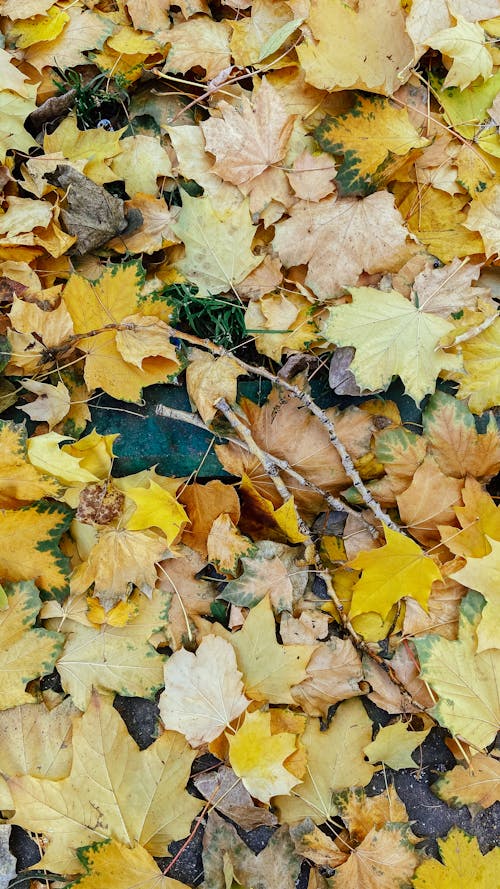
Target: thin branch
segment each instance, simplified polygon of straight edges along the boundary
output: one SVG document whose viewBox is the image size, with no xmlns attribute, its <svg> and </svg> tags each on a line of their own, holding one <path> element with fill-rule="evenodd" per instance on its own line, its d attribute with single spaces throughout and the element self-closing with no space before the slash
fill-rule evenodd
<svg viewBox="0 0 500 889">
<path fill-rule="evenodd" d="M 287 461 L 277 457 L 269 452 L 261 450 L 264 458 L 292 477 L 298 484 L 313 491 L 325 499 L 332 510 L 345 512 L 354 515 L 364 523 L 371 536 L 376 539 L 380 536 L 377 528 L 369 522 L 356 510 L 348 504 L 332 495 L 303 476 L 292 467 Z M 213 435 L 213 431 L 206 426 L 198 415 L 159 404 L 154 411 L 157 415 L 193 425 Z M 245 441 L 240 438 L 236 438 L 218 431 L 217 436 L 225 439 L 243 449 L 249 451 L 250 449 Z"/>
<path fill-rule="evenodd" d="M 327 431 L 331 442 L 335 448 L 341 461 L 343 468 L 366 505 L 370 508 L 376 517 L 387 526 L 396 532 L 404 534 L 403 530 L 398 526 L 382 508 L 365 485 L 360 476 L 347 449 L 337 434 L 334 423 L 316 403 L 309 394 L 297 386 L 290 383 L 263 367 L 251 365 L 231 353 L 230 357 L 249 374 L 255 374 L 270 381 L 276 386 L 283 388 L 302 402 L 320 421 Z M 171 328 L 172 336 L 206 349 L 214 354 L 221 356 L 229 354 L 224 348 L 220 347 L 208 340 Z"/>
</svg>

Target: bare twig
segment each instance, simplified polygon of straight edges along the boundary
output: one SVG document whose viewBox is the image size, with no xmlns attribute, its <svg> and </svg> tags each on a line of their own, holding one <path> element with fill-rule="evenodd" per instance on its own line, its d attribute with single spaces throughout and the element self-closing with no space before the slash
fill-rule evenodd
<svg viewBox="0 0 500 889">
<path fill-rule="evenodd" d="M 339 455 L 343 468 L 366 505 L 370 508 L 376 517 L 387 526 L 398 533 L 405 533 L 390 517 L 382 508 L 365 485 L 360 476 L 347 449 L 336 433 L 334 422 L 316 403 L 310 395 L 299 387 L 284 380 L 263 367 L 251 365 L 236 356 L 233 352 L 229 353 L 223 348 L 208 340 L 171 328 L 172 336 L 206 349 L 212 353 L 220 356 L 228 355 L 249 374 L 255 374 L 272 382 L 275 386 L 283 388 L 308 407 L 311 412 L 318 418 L 327 431 L 331 442 Z"/>
<path fill-rule="evenodd" d="M 287 461 L 261 449 L 264 458 L 289 475 L 300 485 L 313 491 L 325 499 L 332 510 L 341 511 L 354 515 L 363 522 L 374 540 L 380 536 L 377 528 L 369 522 L 356 510 L 348 504 L 340 499 L 335 497 L 300 474 Z M 210 433 L 214 434 L 212 430 L 204 424 L 199 415 L 179 410 L 161 404 L 156 406 L 155 413 L 160 416 L 187 423 Z M 250 450 L 246 442 L 240 438 L 217 432 L 218 436 L 246 450 Z"/>
</svg>

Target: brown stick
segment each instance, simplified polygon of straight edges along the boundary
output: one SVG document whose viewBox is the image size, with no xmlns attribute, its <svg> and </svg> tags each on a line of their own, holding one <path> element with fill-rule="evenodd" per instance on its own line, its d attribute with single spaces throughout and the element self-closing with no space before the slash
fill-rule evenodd
<svg viewBox="0 0 500 889">
<path fill-rule="evenodd" d="M 284 388 L 307 406 L 310 411 L 318 418 L 327 431 L 331 442 L 336 450 L 346 473 L 365 503 L 379 520 L 394 531 L 404 534 L 404 532 L 390 517 L 383 509 L 366 487 L 354 465 L 351 457 L 346 447 L 337 435 L 334 423 L 306 392 L 260 366 L 256 367 L 251 365 L 208 340 L 204 340 L 193 335 L 171 328 L 172 336 L 206 349 L 214 354 L 230 357 L 249 374 L 255 374 L 268 380 L 276 386 Z"/>
</svg>

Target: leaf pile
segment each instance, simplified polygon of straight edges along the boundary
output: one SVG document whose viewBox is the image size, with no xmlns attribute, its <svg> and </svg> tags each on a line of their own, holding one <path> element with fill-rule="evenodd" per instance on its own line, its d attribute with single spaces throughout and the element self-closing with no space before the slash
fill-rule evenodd
<svg viewBox="0 0 500 889">
<path fill-rule="evenodd" d="M 500 515 L 491 483 L 500 468 L 498 270 L 500 247 L 500 3 L 496 0 L 227 0 L 223 3 L 200 0 L 0 0 L 0 413 L 0 809 L 5 820 L 37 836 L 44 882 L 87 889 L 178 888 L 176 861 L 200 829 L 203 834 L 203 876 L 207 889 L 307 886 L 311 889 L 493 886 L 499 856 L 456 827 L 439 841 L 439 858 L 431 858 L 394 787 L 400 772 L 421 767 L 428 739 L 446 738 L 451 764 L 432 785 L 436 801 L 480 813 L 499 800 L 500 773 L 494 741 L 500 727 L 498 614 Z M 164 419 L 188 436 L 190 423 L 211 432 L 225 480 L 170 477 L 151 467 L 123 476 L 116 462 L 117 434 L 98 434 L 93 421 L 104 393 L 128 411 L 154 383 L 186 385 L 192 413 L 163 409 Z M 155 741 L 140 750 L 113 704 L 116 695 L 159 703 Z M 2 826 L 0 884 L 7 887 L 14 871 L 7 824 Z M 268 399 L 257 404 L 240 395 L 241 378 L 271 383 Z M 310 381 L 328 376 L 331 393 L 325 410 L 312 398 Z M 241 837 L 264 825 L 271 839 L 257 855 Z M 407 422 L 410 403 L 422 423 Z"/>
</svg>

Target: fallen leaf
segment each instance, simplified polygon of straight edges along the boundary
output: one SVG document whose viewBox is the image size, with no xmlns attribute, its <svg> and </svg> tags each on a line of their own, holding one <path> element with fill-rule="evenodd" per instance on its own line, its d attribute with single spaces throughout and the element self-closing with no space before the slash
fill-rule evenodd
<svg viewBox="0 0 500 889">
<path fill-rule="evenodd" d="M 425 740 L 431 728 L 421 731 L 411 731 L 409 723 L 398 722 L 381 727 L 375 739 L 364 748 L 365 755 L 372 764 L 381 762 L 395 769 L 415 768 L 417 762 L 411 756 Z"/>
<path fill-rule="evenodd" d="M 372 725 L 360 701 L 354 699 L 340 704 L 328 728 L 321 732 L 319 719 L 310 719 L 300 740 L 307 753 L 307 774 L 304 781 L 288 796 L 278 796 L 272 801 L 279 813 L 280 818 L 288 823 L 294 823 L 309 816 L 315 824 L 320 824 L 332 817 L 338 812 L 333 799 L 333 794 L 351 786 L 365 786 L 371 779 L 374 769 L 366 760 L 362 751 L 363 746 L 370 742 Z"/>
<path fill-rule="evenodd" d="M 164 855 L 169 843 L 186 835 L 193 819 L 202 805 L 185 791 L 185 787 L 194 755 L 182 737 L 167 731 L 146 750 L 140 751 L 128 733 L 123 722 L 109 699 L 94 694 L 90 705 L 81 719 L 74 723 L 73 738 L 73 761 L 70 775 L 58 781 L 28 776 L 11 777 L 8 782 L 15 804 L 17 824 L 35 832 L 43 832 L 50 841 L 42 861 L 45 868 L 63 873 L 84 872 L 84 866 L 73 850 L 110 838 L 131 847 L 140 842 L 153 855 Z M 134 807 L 126 803 L 133 795 Z"/>
<path fill-rule="evenodd" d="M 213 807 L 229 817 L 245 830 L 251 830 L 261 825 L 277 826 L 277 819 L 268 809 L 255 805 L 250 794 L 243 786 L 242 782 L 238 780 L 232 768 L 222 765 L 217 769 L 207 773 L 201 773 L 193 778 L 194 784 L 206 800 L 211 800 Z"/>
<path fill-rule="evenodd" d="M 423 413 L 423 423 L 424 433 L 430 445 L 432 453 L 440 468 L 446 475 L 461 479 L 469 475 L 486 481 L 500 470 L 500 433 L 497 425 L 492 418 L 482 433 L 478 433 L 473 415 L 465 405 L 445 392 L 436 391 L 429 400 Z"/>
<path fill-rule="evenodd" d="M 29 462 L 27 451 L 27 432 L 24 424 L 15 424 L 10 421 L 0 421 L 0 455 L 1 499 L 8 498 L 10 504 L 11 499 L 21 501 L 37 500 L 46 497 L 59 498 L 63 492 L 60 482 L 52 476 L 41 473 L 38 469 Z"/>
<path fill-rule="evenodd" d="M 331 154 L 344 156 L 344 161 L 337 169 L 336 184 L 342 195 L 362 195 L 370 193 L 380 184 L 384 184 L 384 170 L 388 163 L 394 164 L 394 157 L 403 157 L 406 163 L 410 150 L 427 146 L 428 140 L 421 137 L 409 119 L 407 109 L 399 107 L 388 99 L 374 95 L 358 94 L 351 110 L 338 117 L 326 117 L 315 131 L 315 137 L 322 148 Z"/>
<path fill-rule="evenodd" d="M 484 604 L 484 598 L 478 592 L 468 592 L 461 605 L 459 640 L 451 641 L 432 634 L 414 641 L 420 662 L 422 678 L 429 683 L 439 697 L 431 712 L 441 725 L 481 750 L 492 742 L 500 725 L 500 700 L 495 678 L 499 660 L 498 649 L 481 652 L 477 652 L 476 630 Z"/>
<path fill-rule="evenodd" d="M 264 77 L 252 103 L 245 98 L 240 109 L 236 109 L 226 102 L 220 103 L 218 107 L 221 117 L 213 117 L 202 123 L 201 128 L 205 136 L 206 150 L 215 155 L 216 160 L 212 170 L 223 179 L 236 185 L 248 184 L 267 169 L 283 160 L 294 123 L 294 116 L 287 113 L 279 94 Z"/>
<path fill-rule="evenodd" d="M 482 857 L 477 838 L 469 836 L 457 827 L 453 827 L 444 839 L 438 839 L 438 845 L 442 863 L 433 859 L 422 862 L 417 868 L 413 881 L 414 889 L 429 889 L 438 885 L 444 889 L 460 889 L 465 885 L 469 884 L 480 889 L 489 889 L 498 871 L 500 856 L 500 851 L 498 847 Z"/>
<path fill-rule="evenodd" d="M 48 709 L 44 702 L 19 705 L 0 712 L 0 767 L 4 775 L 28 775 L 58 779 L 63 778 L 69 774 L 72 760 L 71 740 L 73 719 L 80 714 L 69 697 L 52 709 Z"/>
<path fill-rule="evenodd" d="M 355 284 L 363 270 L 371 274 L 401 266 L 408 255 L 407 241 L 408 233 L 403 224 L 403 219 L 394 206 L 394 197 L 385 191 L 381 191 L 362 199 L 329 197 L 316 204 L 299 201 L 290 209 L 290 218 L 277 224 L 273 246 L 286 268 L 307 262 L 308 269 L 305 281 L 319 299 L 328 299 L 342 294 L 345 288 Z"/>
<path fill-rule="evenodd" d="M 238 284 L 262 262 L 263 257 L 254 255 L 251 250 L 255 229 L 252 223 L 248 202 L 244 201 L 235 207 L 216 206 L 208 196 L 193 198 L 184 193 L 182 208 L 178 218 L 173 227 L 176 236 L 184 243 L 186 250 L 185 256 L 175 264 L 177 269 L 196 284 L 201 295 L 225 293 L 236 289 Z"/>
<path fill-rule="evenodd" d="M 129 198 L 133 198 L 139 193 L 157 195 L 157 178 L 161 176 L 168 177 L 173 173 L 169 156 L 158 140 L 152 137 L 138 134 L 124 138 L 120 141 L 121 153 L 112 160 L 111 167 L 116 179 L 124 180 L 125 188 Z"/>
<path fill-rule="evenodd" d="M 462 351 L 465 374 L 459 376 L 459 388 L 456 396 L 461 399 L 468 399 L 469 408 L 473 413 L 479 414 L 498 403 L 500 399 L 499 385 L 500 349 L 500 321 L 497 321 L 471 339 L 463 343 Z"/>
<path fill-rule="evenodd" d="M 422 543 L 427 545 L 439 539 L 438 527 L 443 522 L 454 521 L 454 506 L 461 504 L 462 479 L 451 478 L 440 470 L 435 459 L 427 455 L 417 469 L 410 485 L 403 493 L 398 494 L 396 498 L 401 519 L 410 534 Z"/>
<path fill-rule="evenodd" d="M 208 538 L 214 522 L 221 514 L 228 514 L 236 525 L 240 517 L 240 503 L 234 487 L 225 484 L 219 480 L 212 480 L 203 485 L 196 483 L 186 486 L 179 496 L 179 502 L 185 507 L 189 520 L 189 524 L 185 529 L 183 535 L 183 542 L 198 552 L 202 557 L 207 558 Z"/>
<path fill-rule="evenodd" d="M 488 539 L 500 540 L 500 507 L 496 505 L 490 496 L 475 479 L 467 478 L 462 492 L 463 506 L 457 506 L 454 511 L 463 530 L 458 530 L 453 526 L 440 526 L 441 538 L 452 553 L 466 557 L 481 558 L 492 551 Z"/>
<path fill-rule="evenodd" d="M 366 887 L 366 889 L 398 889 L 413 876 L 419 857 L 408 835 L 410 831 L 407 824 L 389 824 L 379 830 L 373 828 L 356 848 L 351 853 L 347 861 L 338 867 L 332 881 L 332 889 L 349 889 L 355 885 Z"/>
<path fill-rule="evenodd" d="M 131 517 L 127 519 L 125 526 L 128 530 L 141 530 L 158 528 L 162 531 L 166 538 L 167 545 L 171 545 L 180 534 L 185 525 L 189 520 L 184 509 L 173 496 L 151 479 L 148 487 L 127 488 L 126 496 L 135 503 L 136 508 Z"/>
<path fill-rule="evenodd" d="M 93 584 L 93 593 L 100 601 L 106 610 L 110 610 L 117 602 L 127 597 L 134 585 L 146 595 L 150 596 L 157 580 L 156 564 L 167 554 L 166 540 L 151 532 L 104 528 L 100 533 L 85 562 L 77 567 L 71 578 L 71 590 L 75 595 L 86 592 Z"/>
<path fill-rule="evenodd" d="M 191 404 L 199 413 L 205 424 L 210 425 L 216 414 L 215 402 L 224 397 L 230 406 L 236 404 L 237 394 L 237 378 L 245 373 L 238 363 L 228 356 L 214 357 L 210 353 L 199 350 L 193 350 L 192 359 L 186 371 L 186 384 Z"/>
<path fill-rule="evenodd" d="M 243 713 L 249 702 L 242 692 L 241 673 L 238 669 L 234 650 L 225 639 L 210 635 L 204 637 L 197 650 L 196 655 L 185 650 L 176 651 L 165 664 L 165 688 L 160 698 L 160 713 L 163 724 L 168 729 L 177 731 L 184 735 L 194 748 L 217 738 L 230 723 Z"/>
<path fill-rule="evenodd" d="M 0 670 L 0 708 L 5 709 L 27 703 L 35 703 L 35 697 L 24 689 L 30 680 L 51 672 L 62 648 L 63 640 L 61 634 L 34 627 L 41 605 L 39 595 L 34 583 L 27 580 L 19 583 L 4 583 L 4 591 L 7 597 L 7 608 L 0 611 L 0 636 L 3 654 L 2 663 Z"/>
<path fill-rule="evenodd" d="M 497 648 L 498 618 L 498 592 L 500 588 L 500 542 L 486 537 L 485 540 L 491 550 L 480 558 L 468 556 L 464 567 L 450 575 L 455 580 L 464 586 L 483 594 L 486 600 L 486 604 L 482 612 L 481 620 L 477 630 L 478 652 L 491 648 Z"/>
<path fill-rule="evenodd" d="M 240 607 L 254 608 L 267 594 L 276 612 L 293 612 L 295 602 L 299 601 L 305 590 L 308 579 L 308 568 L 297 565 L 296 551 L 290 547 L 270 541 L 259 541 L 252 549 L 250 554 L 241 558 L 241 573 L 239 577 L 229 582 L 217 597 Z"/>
<path fill-rule="evenodd" d="M 56 386 L 46 383 L 42 383 L 35 380 L 23 379 L 23 385 L 26 390 L 35 394 L 37 398 L 33 402 L 19 407 L 34 421 L 38 420 L 48 422 L 49 430 L 66 417 L 70 407 L 70 395 L 66 386 L 60 380 Z"/>
<path fill-rule="evenodd" d="M 165 877 L 152 857 L 142 845 L 135 845 L 130 848 L 123 843 L 113 840 L 93 844 L 78 851 L 78 856 L 86 872 L 77 882 L 68 884 L 68 888 L 77 886 L 81 889 L 133 889 L 139 885 L 145 889 L 187 889 L 186 885 L 169 877 Z"/>
<path fill-rule="evenodd" d="M 459 764 L 439 778 L 432 786 L 432 790 L 439 798 L 456 807 L 467 805 L 473 814 L 474 814 L 493 805 L 500 800 L 500 762 L 493 753 L 489 755 L 475 753 L 466 765 Z"/>
<path fill-rule="evenodd" d="M 368 611 L 374 611 L 386 617 L 392 606 L 404 596 L 411 596 L 425 607 L 433 581 L 441 579 L 441 572 L 437 566 L 420 548 L 413 540 L 384 526 L 386 545 L 368 552 L 361 552 L 349 563 L 350 567 L 363 572 L 360 580 L 355 583 L 350 611 L 351 618 Z"/>
<path fill-rule="evenodd" d="M 276 627 L 269 599 L 266 595 L 249 613 L 241 631 L 231 635 L 217 628 L 217 635 L 221 635 L 229 641 L 235 650 L 238 666 L 243 676 L 244 692 L 254 700 L 277 704 L 294 703 L 290 688 L 306 678 L 306 667 L 314 650 L 314 646 L 302 645 L 279 645 L 276 639 Z"/>
<path fill-rule="evenodd" d="M 329 707 L 336 703 L 362 694 L 363 671 L 359 657 L 351 641 L 333 638 L 314 652 L 307 667 L 307 678 L 302 682 L 291 689 L 294 700 L 309 716 L 327 716 Z"/>
<path fill-rule="evenodd" d="M 348 288 L 352 296 L 352 303 L 330 308 L 324 334 L 328 341 L 341 346 L 354 346 L 356 350 L 351 369 L 360 388 L 374 391 L 387 388 L 395 374 L 399 375 L 408 394 L 419 404 L 426 394 L 434 391 L 438 374 L 444 370 L 460 370 L 461 362 L 458 356 L 446 353 L 439 346 L 439 340 L 452 329 L 451 323 L 435 315 L 427 314 L 418 309 L 396 291 L 381 292 L 372 287 Z"/>
<path fill-rule="evenodd" d="M 284 762 L 296 750 L 297 736 L 289 732 L 272 733 L 271 728 L 271 716 L 269 712 L 256 711 L 251 713 L 246 713 L 244 721 L 234 735 L 228 735 L 230 763 L 235 773 L 252 796 L 264 803 L 269 803 L 271 797 L 281 794 L 287 794 L 300 781 L 286 769 Z"/>
<path fill-rule="evenodd" d="M 481 76 L 485 80 L 491 75 L 493 67 L 493 60 L 485 44 L 486 36 L 484 30 L 476 23 L 468 22 L 461 16 L 457 14 L 456 19 L 456 25 L 433 34 L 428 40 L 429 46 L 440 51 L 452 60 L 452 64 L 444 82 L 444 87 L 459 86 L 462 90 Z"/>
<path fill-rule="evenodd" d="M 72 512 L 66 505 L 40 500 L 28 506 L 17 509 L 0 510 L 0 570 L 4 581 L 34 581 L 41 593 L 57 598 L 63 598 L 68 593 L 68 561 L 59 548 L 60 537 L 70 524 Z"/>
<path fill-rule="evenodd" d="M 337 0 L 311 0 L 306 21 L 307 39 L 298 46 L 297 53 L 307 81 L 320 89 L 334 90 L 345 89 L 358 89 L 389 95 L 396 91 L 409 74 L 408 68 L 413 59 L 413 47 L 405 31 L 405 20 L 403 12 L 397 0 L 380 0 L 375 4 L 362 0 L 354 8 Z"/>
<path fill-rule="evenodd" d="M 456 257 L 452 262 L 439 268 L 427 267 L 416 276 L 412 286 L 412 292 L 411 297 L 414 304 L 428 313 L 437 314 L 446 319 L 451 313 L 460 311 L 467 307 L 473 309 L 477 308 L 477 299 L 487 297 L 487 289 L 480 286 L 471 286 L 480 276 L 480 266 L 467 262 L 462 262 Z"/>
<path fill-rule="evenodd" d="M 221 513 L 213 523 L 207 538 L 207 557 L 219 572 L 234 576 L 237 572 L 237 567 L 240 560 L 251 553 L 254 548 L 252 541 L 240 533 L 228 513 Z"/>
</svg>

